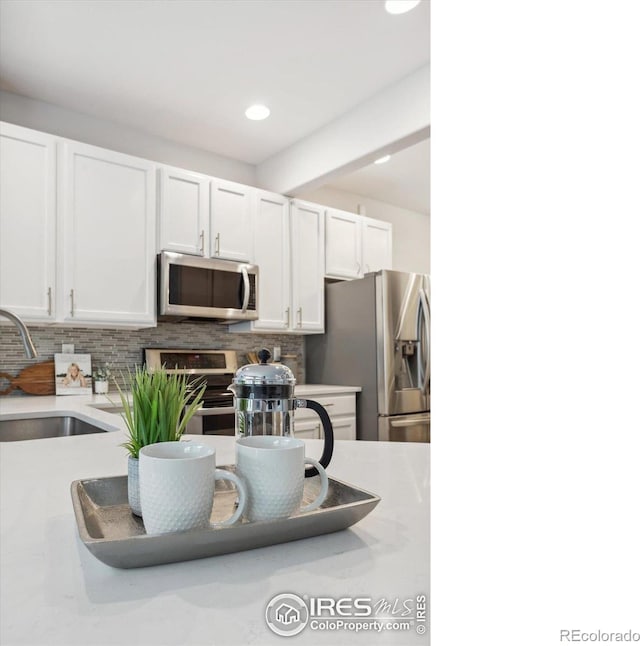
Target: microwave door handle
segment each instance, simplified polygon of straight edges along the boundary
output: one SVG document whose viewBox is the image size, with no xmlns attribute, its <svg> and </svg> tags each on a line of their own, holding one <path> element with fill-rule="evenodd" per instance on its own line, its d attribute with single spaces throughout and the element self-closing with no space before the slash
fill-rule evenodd
<svg viewBox="0 0 640 646">
<path fill-rule="evenodd" d="M 250 292 L 250 284 L 248 274 L 246 267 L 241 267 L 241 273 L 242 273 L 244 289 L 243 296 L 242 312 L 245 313 L 247 310 L 249 300 Z"/>
</svg>

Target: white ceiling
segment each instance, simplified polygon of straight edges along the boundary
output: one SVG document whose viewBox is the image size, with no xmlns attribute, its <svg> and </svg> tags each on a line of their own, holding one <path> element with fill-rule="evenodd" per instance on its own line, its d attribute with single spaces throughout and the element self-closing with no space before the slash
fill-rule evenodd
<svg viewBox="0 0 640 646">
<path fill-rule="evenodd" d="M 429 62 L 429 3 L 425 0 L 410 13 L 394 17 L 385 12 L 383 0 L 163 0 L 139 2 L 127 0 L 0 0 L 0 89 L 42 100 L 255 165 L 279 153 Z M 331 182 L 331 186 L 423 212 L 428 212 L 428 143 L 396 154 L 387 165 L 368 168 Z M 248 121 L 243 114 L 246 107 L 259 101 L 271 107 L 271 118 L 261 122 Z"/>
<path fill-rule="evenodd" d="M 371 164 L 352 173 L 331 181 L 327 186 L 374 199 L 424 214 L 430 213 L 430 140 L 428 139 L 392 155 L 389 161 L 381 165 Z"/>
</svg>

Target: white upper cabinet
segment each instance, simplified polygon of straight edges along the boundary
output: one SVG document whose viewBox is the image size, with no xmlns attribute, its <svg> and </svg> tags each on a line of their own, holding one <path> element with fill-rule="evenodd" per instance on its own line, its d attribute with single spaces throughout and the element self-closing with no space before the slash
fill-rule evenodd
<svg viewBox="0 0 640 646">
<path fill-rule="evenodd" d="M 111 324 L 140 327 L 155 325 L 155 221 L 156 214 L 155 167 L 151 162 L 91 146 L 67 141 L 62 147 L 62 203 L 61 236 L 63 241 L 59 265 L 63 267 L 63 278 L 58 297 L 59 315 L 66 323 Z"/>
<path fill-rule="evenodd" d="M 362 275 L 362 265 L 361 261 L 362 249 L 362 236 L 360 219 L 359 215 L 335 209 L 327 209 L 326 216 L 326 275 L 331 277 L 346 278 L 357 278 Z"/>
<path fill-rule="evenodd" d="M 203 256 L 208 255 L 209 245 L 209 205 L 210 197 L 209 190 L 210 178 L 194 172 L 163 166 L 158 170 L 159 180 L 159 244 L 158 251 L 164 250 Z"/>
<path fill-rule="evenodd" d="M 255 189 L 251 187 L 237 183 L 214 179 L 211 183 L 211 217 L 210 256 L 245 262 L 253 262 L 253 237 L 252 232 L 254 221 L 254 199 Z"/>
<path fill-rule="evenodd" d="M 366 217 L 362 217 L 362 266 L 363 274 L 377 271 L 383 269 L 392 269 L 392 226 L 390 223 Z"/>
<path fill-rule="evenodd" d="M 236 323 L 230 329 L 234 331 L 279 332 L 287 332 L 290 327 L 291 313 L 289 201 L 285 196 L 256 189 L 255 196 L 255 216 L 253 229 L 254 261 L 259 267 L 258 290 L 258 306 L 259 320 Z"/>
<path fill-rule="evenodd" d="M 208 176 L 0 122 L 0 306 L 12 310 L 28 322 L 65 324 L 81 327 L 153 327 L 156 323 L 156 253 L 162 250 L 257 264 L 259 268 L 258 309 L 260 319 L 232 325 L 234 331 L 310 334 L 324 332 L 324 278 L 357 278 L 368 272 L 392 267 L 391 224 L 351 213 L 289 198 L 245 185 Z"/>
<path fill-rule="evenodd" d="M 56 258 L 56 175 L 55 138 L 50 135 L 8 124 L 2 123 L 0 127 L 0 306 L 9 309 L 27 321 L 42 322 L 55 320 Z"/>
<path fill-rule="evenodd" d="M 325 252 L 327 277 L 345 279 L 361 278 L 366 273 L 384 269 L 392 269 L 392 224 L 336 209 L 327 209 L 326 220 L 326 247 Z"/>
<path fill-rule="evenodd" d="M 325 207 L 297 200 L 291 200 L 291 270 L 292 292 L 291 330 L 299 332 L 324 333 L 324 291 Z"/>
<path fill-rule="evenodd" d="M 237 323 L 230 328 L 234 331 L 245 332 L 269 332 L 307 334 L 324 332 L 324 207 L 296 200 L 290 201 L 283 196 L 263 191 L 256 191 L 255 248 L 255 261 L 259 268 L 259 286 L 258 309 L 260 317 L 257 321 Z"/>
</svg>

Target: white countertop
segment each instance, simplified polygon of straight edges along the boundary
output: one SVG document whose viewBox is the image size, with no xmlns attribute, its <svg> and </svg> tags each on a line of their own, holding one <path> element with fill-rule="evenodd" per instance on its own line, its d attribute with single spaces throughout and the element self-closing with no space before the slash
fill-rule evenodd
<svg viewBox="0 0 640 646">
<path fill-rule="evenodd" d="M 79 539 L 69 491 L 72 480 L 126 474 L 123 430 L 110 433 L 0 444 L 0 644 L 89 645 L 100 644 L 199 645 L 282 644 L 285 638 L 272 634 L 264 620 L 265 605 L 276 595 L 287 591 L 311 597 L 364 597 L 401 603 L 429 591 L 429 444 L 342 441 L 337 444 L 328 474 L 381 496 L 382 500 L 370 514 L 350 529 L 321 537 L 195 561 L 128 570 L 113 569 L 94 558 Z M 363 632 L 314 630 L 308 626 L 294 639 L 301 644 L 426 644 L 429 640 L 414 631 Z M 83 411 L 95 422 L 122 429 L 120 417 L 80 403 L 78 398 L 11 398 L 14 415 L 29 401 L 32 413 L 37 400 L 45 411 L 45 400 L 55 400 L 56 411 Z M 234 462 L 234 438 L 200 435 L 197 440 L 216 447 L 219 465 Z M 307 439 L 308 455 L 320 454 L 322 441 Z M 94 396 L 91 403 L 102 403 Z"/>
<path fill-rule="evenodd" d="M 344 394 L 356 393 L 362 390 L 360 386 L 342 386 L 332 385 L 310 384 L 301 384 L 295 386 L 295 394 L 298 396 L 307 397 L 323 395 Z"/>
<path fill-rule="evenodd" d="M 0 418 L 8 419 L 19 418 L 24 416 L 39 417 L 52 413 L 59 415 L 70 414 L 92 423 L 108 431 L 114 431 L 125 427 L 120 422 L 120 417 L 95 407 L 107 408 L 113 404 L 120 406 L 120 397 L 117 391 L 113 387 L 108 395 L 33 396 L 11 397 L 0 397 Z M 310 397 L 326 395 L 349 394 L 360 392 L 362 387 L 356 386 L 344 386 L 313 384 L 302 384 L 295 387 L 295 395 L 301 397 Z"/>
</svg>

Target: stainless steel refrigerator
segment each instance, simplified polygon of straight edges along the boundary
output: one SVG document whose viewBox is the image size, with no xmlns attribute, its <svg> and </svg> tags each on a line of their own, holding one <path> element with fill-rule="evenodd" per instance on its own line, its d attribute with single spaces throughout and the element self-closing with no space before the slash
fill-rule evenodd
<svg viewBox="0 0 640 646">
<path fill-rule="evenodd" d="M 430 281 L 428 275 L 383 270 L 356 280 L 333 283 L 326 286 L 325 299 L 325 334 L 306 337 L 306 379 L 308 383 L 348 385 L 360 385 L 363 391 L 357 395 L 357 439 L 365 440 L 430 442 Z"/>
</svg>

